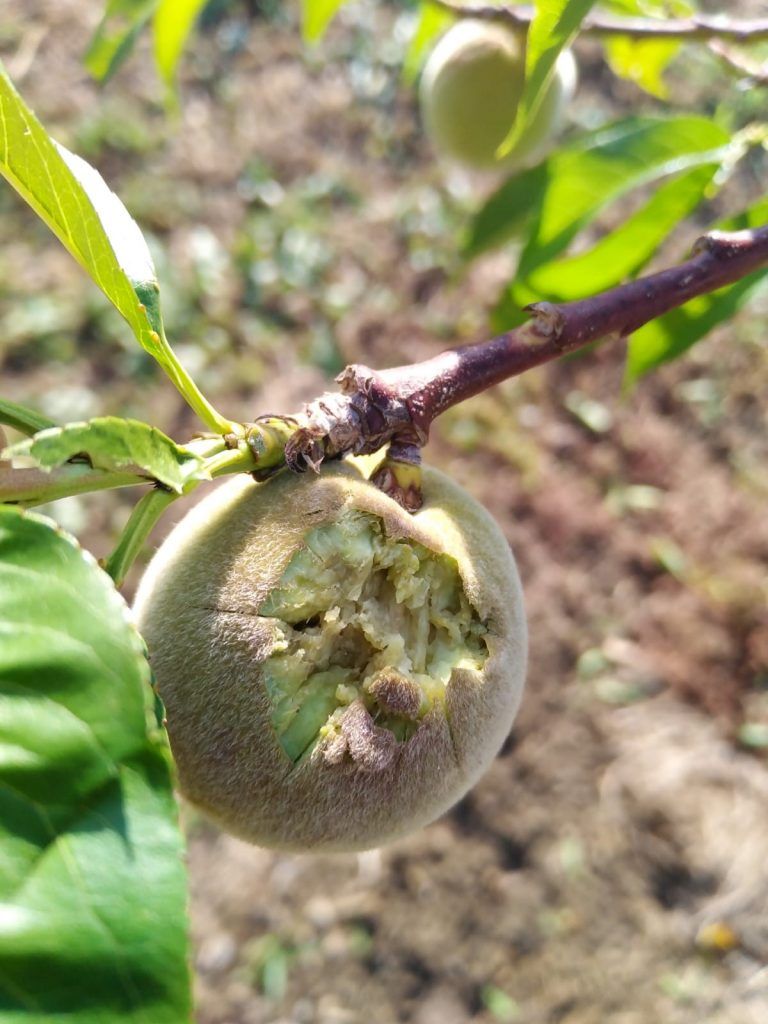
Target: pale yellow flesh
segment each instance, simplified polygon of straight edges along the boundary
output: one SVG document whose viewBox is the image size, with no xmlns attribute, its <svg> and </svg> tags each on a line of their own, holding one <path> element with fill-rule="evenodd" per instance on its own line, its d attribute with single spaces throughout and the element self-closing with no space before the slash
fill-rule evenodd
<svg viewBox="0 0 768 1024">
<path fill-rule="evenodd" d="M 407 738 L 417 726 L 418 720 L 442 699 L 454 668 L 481 670 L 488 653 L 483 637 L 487 630 L 465 595 L 457 566 L 450 556 L 438 554 L 417 543 L 387 538 L 379 517 L 349 509 L 336 522 L 308 532 L 305 545 L 291 559 L 278 584 L 258 610 L 260 615 L 276 619 L 278 639 L 263 668 L 265 682 L 273 707 L 272 722 L 285 752 L 295 761 L 311 750 L 319 739 L 333 735 L 344 709 L 355 700 L 362 700 L 378 725 L 390 729 L 399 741 Z M 393 669 L 418 685 L 422 698 L 417 715 L 402 716 L 379 706 L 370 689 L 379 672 Z"/>
</svg>

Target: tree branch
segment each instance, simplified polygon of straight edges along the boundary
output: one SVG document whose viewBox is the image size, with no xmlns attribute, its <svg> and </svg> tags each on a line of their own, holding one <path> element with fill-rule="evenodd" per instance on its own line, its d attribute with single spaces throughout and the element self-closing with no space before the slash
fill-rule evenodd
<svg viewBox="0 0 768 1024">
<path fill-rule="evenodd" d="M 449 408 L 506 379 L 601 339 L 624 339 L 640 327 L 696 297 L 720 289 L 768 265 L 768 227 L 732 233 L 713 232 L 697 240 L 689 259 L 677 266 L 619 286 L 589 298 L 562 304 L 539 302 L 527 307 L 532 319 L 521 326 L 488 341 L 450 350 L 422 362 L 380 371 L 361 365 L 349 365 L 337 379 L 339 392 L 323 394 L 294 416 L 267 415 L 241 427 L 237 433 L 191 442 L 209 455 L 207 466 L 214 477 L 236 472 L 249 472 L 261 480 L 286 465 L 295 472 L 318 471 L 323 461 L 349 454 L 372 454 L 390 446 L 371 480 L 411 511 L 420 507 L 420 449 L 426 444 L 433 420 Z M 69 465 L 51 473 L 0 466 L 0 500 L 33 504 L 70 494 L 147 482 L 138 476 L 101 473 L 83 465 Z"/>
<path fill-rule="evenodd" d="M 432 421 L 447 409 L 501 381 L 603 338 L 622 339 L 647 323 L 695 298 L 737 281 L 757 269 L 768 266 L 768 225 L 754 230 L 730 233 L 712 232 L 696 241 L 690 259 L 677 266 L 630 282 L 586 299 L 563 304 L 540 302 L 526 308 L 533 314 L 526 324 L 486 342 L 446 351 L 424 362 L 378 371 L 359 365 L 348 366 L 337 379 L 341 392 L 326 394 L 307 405 L 302 413 L 284 420 L 292 429 L 285 446 L 285 461 L 293 471 L 318 470 L 322 460 L 348 454 L 371 454 L 390 444 L 388 460 L 376 477 L 380 486 L 410 508 L 418 507 L 418 450 L 426 443 Z M 247 443 L 254 452 L 262 429 L 258 421 L 246 428 Z"/>
<path fill-rule="evenodd" d="M 625 338 L 640 327 L 696 297 L 720 289 L 768 265 L 768 225 L 746 232 L 711 232 L 696 242 L 689 259 L 677 266 L 619 286 L 589 298 L 562 304 L 539 302 L 526 308 L 533 314 L 528 322 L 489 341 L 449 350 L 423 362 L 379 371 L 360 365 L 348 366 L 337 379 L 340 391 L 322 395 L 295 416 L 268 415 L 238 426 L 237 433 L 199 439 L 190 443 L 207 456 L 207 466 L 214 477 L 236 472 L 249 472 L 261 480 L 286 465 L 294 471 L 318 470 L 323 461 L 349 454 L 372 454 L 390 446 L 370 479 L 410 511 L 421 507 L 420 450 L 427 442 L 432 421 L 449 408 L 495 384 L 596 341 Z M 84 464 L 69 464 L 49 473 L 33 468 L 17 469 L 0 463 L 0 501 L 31 505 L 89 491 L 147 483 L 145 477 L 97 471 Z M 157 515 L 171 498 L 148 496 L 136 514 L 135 537 L 129 536 L 125 549 L 112 557 L 122 574 Z"/>
<path fill-rule="evenodd" d="M 754 84 L 764 86 L 768 85 L 768 61 L 758 63 L 753 61 L 745 54 L 732 48 L 721 40 L 715 39 L 708 42 L 709 49 L 731 70 L 742 76 L 749 78 Z"/>
<path fill-rule="evenodd" d="M 768 38 L 768 18 L 734 21 L 722 16 L 693 15 L 687 18 L 659 19 L 628 17 L 617 17 L 600 12 L 587 15 L 581 25 L 580 34 L 595 36 L 607 36 L 622 35 L 640 39 L 659 39 L 689 41 L 706 41 L 717 39 L 740 43 L 754 42 Z M 534 9 L 529 5 L 509 7 L 480 3 L 462 3 L 457 0 L 431 0 L 435 5 L 459 17 L 468 17 L 485 20 L 503 21 L 520 30 L 526 30 L 533 19 Z"/>
</svg>

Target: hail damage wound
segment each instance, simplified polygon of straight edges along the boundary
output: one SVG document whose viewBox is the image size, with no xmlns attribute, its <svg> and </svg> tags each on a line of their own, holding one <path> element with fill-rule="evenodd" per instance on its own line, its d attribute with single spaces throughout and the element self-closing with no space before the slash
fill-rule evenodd
<svg viewBox="0 0 768 1024">
<path fill-rule="evenodd" d="M 487 629 L 466 597 L 455 559 L 413 542 L 388 537 L 378 516 L 348 508 L 336 523 L 320 526 L 307 533 L 305 545 L 292 556 L 277 585 L 258 609 L 260 615 L 274 620 L 276 638 L 272 653 L 263 664 L 264 681 L 272 706 L 271 720 L 284 752 L 295 762 L 314 755 L 333 765 L 351 757 L 362 769 L 375 770 L 389 764 L 397 742 L 408 741 L 431 708 L 444 705 L 446 687 L 455 667 L 480 672 L 489 652 L 483 638 Z"/>
</svg>

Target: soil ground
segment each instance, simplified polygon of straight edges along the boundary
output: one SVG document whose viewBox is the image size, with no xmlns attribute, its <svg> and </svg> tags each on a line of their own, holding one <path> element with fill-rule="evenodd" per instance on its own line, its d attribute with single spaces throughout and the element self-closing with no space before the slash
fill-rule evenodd
<svg viewBox="0 0 768 1024">
<path fill-rule="evenodd" d="M 763 1024 L 768 1018 L 768 775 L 758 742 L 768 724 L 768 462 L 766 300 L 622 397 L 623 351 L 616 345 L 531 373 L 466 403 L 437 424 L 427 457 L 462 481 L 498 518 L 516 555 L 525 587 L 532 641 L 527 695 L 512 735 L 490 772 L 450 814 L 413 837 L 367 855 L 317 858 L 281 855 L 246 846 L 186 811 L 200 1024 L 468 1024 L 701 1024 Z M 168 119 L 152 72 L 147 39 L 107 88 L 95 88 L 79 62 L 100 10 L 94 0 L 7 0 L 0 15 L 0 52 L 29 102 L 59 138 L 96 163 L 151 235 L 158 257 L 171 336 L 207 391 L 233 417 L 296 409 L 348 361 L 393 366 L 487 334 L 487 315 L 514 263 L 503 250 L 465 268 L 456 256 L 458 235 L 487 183 L 465 179 L 435 162 L 420 131 L 414 94 L 399 78 L 409 13 L 368 3 L 349 8 L 318 52 L 303 51 L 293 14 L 277 5 L 270 14 L 221 3 L 184 63 L 181 113 Z M 0 190 L 0 327 L 3 392 L 63 420 L 109 412 L 149 419 L 182 441 L 195 429 L 192 417 L 66 255 L 5 187 Z M 574 118 L 584 124 L 654 103 L 608 75 L 596 46 L 587 45 Z M 53 511 L 99 556 L 107 552 L 134 499 L 123 493 L 69 501 Z M 715 65 L 694 54 L 676 70 L 675 95 L 690 107 L 711 111 L 727 81 Z M 727 197 L 735 209 L 753 199 L 760 182 L 746 174 Z M 698 227 L 689 223 L 669 245 L 677 259 Z"/>
</svg>

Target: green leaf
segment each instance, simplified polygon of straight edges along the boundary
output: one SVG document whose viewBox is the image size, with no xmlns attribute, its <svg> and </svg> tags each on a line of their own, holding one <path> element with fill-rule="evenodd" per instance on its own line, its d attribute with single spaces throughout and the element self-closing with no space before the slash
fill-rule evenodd
<svg viewBox="0 0 768 1024">
<path fill-rule="evenodd" d="M 437 38 L 456 20 L 453 14 L 425 0 L 420 7 L 419 18 L 415 32 L 411 40 L 405 57 L 403 69 L 403 79 L 406 85 L 412 85 L 418 76 L 426 57 Z"/>
<path fill-rule="evenodd" d="M 0 171 L 48 225 L 104 292 L 129 323 L 141 345 L 157 360 L 189 405 L 212 430 L 223 434 L 233 430 L 233 423 L 213 408 L 178 361 L 165 336 L 160 310 L 159 293 L 152 258 L 143 235 L 120 200 L 108 187 L 99 173 L 83 160 L 55 143 L 48 135 L 18 94 L 0 62 Z"/>
<path fill-rule="evenodd" d="M 26 435 L 31 435 L 48 428 L 54 427 L 55 423 L 35 411 L 4 399 L 0 399 L 0 423 L 7 425 Z"/>
<path fill-rule="evenodd" d="M 164 81 L 170 86 L 173 82 L 177 67 L 188 38 L 198 17 L 208 0 L 159 0 L 153 22 L 155 60 L 159 72 Z"/>
<path fill-rule="evenodd" d="M 471 259 L 514 238 L 524 237 L 526 231 L 530 231 L 540 213 L 551 179 L 565 180 L 564 175 L 569 173 L 568 162 L 578 162 L 583 149 L 595 138 L 595 147 L 600 146 L 600 139 L 590 135 L 586 141 L 582 139 L 557 151 L 546 161 L 522 172 L 513 174 L 488 198 L 471 219 L 462 250 L 465 259 Z"/>
<path fill-rule="evenodd" d="M 673 118 L 631 118 L 583 136 L 556 152 L 543 163 L 509 179 L 488 200 L 473 219 L 465 247 L 466 256 L 472 257 L 528 229 L 528 235 L 521 261 L 521 273 L 527 275 L 536 266 L 550 260 L 563 251 L 581 229 L 589 223 L 609 204 L 634 189 L 669 175 L 724 159 L 730 153 L 728 134 L 710 120 L 697 117 Z"/>
<path fill-rule="evenodd" d="M 106 7 L 103 17 L 92 38 L 85 56 L 86 67 L 97 80 L 106 81 L 119 67 L 132 50 L 137 37 L 155 9 L 158 0 L 110 0 Z"/>
<path fill-rule="evenodd" d="M 573 256 L 556 259 L 535 267 L 527 277 L 517 276 L 494 312 L 494 322 L 507 328 L 527 318 L 523 307 L 538 301 L 562 302 L 574 300 L 608 289 L 637 274 L 653 256 L 658 248 L 680 222 L 699 204 L 709 188 L 720 165 L 716 163 L 709 163 L 686 172 L 660 185 L 643 207 L 586 251 Z"/>
<path fill-rule="evenodd" d="M 768 289 L 768 268 L 763 268 L 734 283 L 707 295 L 698 297 L 646 325 L 632 335 L 629 344 L 625 383 L 629 385 L 654 368 L 676 358 L 706 336 L 712 329 L 728 321 L 758 293 Z M 761 226 L 768 222 L 768 199 L 764 199 L 745 212 L 715 225 L 722 230 L 743 230 Z"/>
<path fill-rule="evenodd" d="M 30 456 L 43 470 L 51 470 L 72 460 L 85 461 L 95 469 L 113 473 L 131 473 L 157 482 L 180 495 L 190 481 L 209 478 L 202 459 L 192 452 L 179 446 L 157 429 L 139 421 L 109 417 L 103 417 L 80 423 L 75 423 L 45 430 L 8 448 L 3 454 L 7 457 Z"/>
<path fill-rule="evenodd" d="M 679 41 L 651 38 L 641 39 L 618 35 L 607 37 L 604 41 L 606 58 L 614 74 L 631 81 L 650 94 L 663 99 L 668 98 L 668 89 L 662 77 L 668 65 L 681 49 Z M 604 5 L 610 10 L 644 19 L 686 18 L 695 12 L 695 7 L 686 0 L 612 0 Z"/>
<path fill-rule="evenodd" d="M 349 0 L 301 0 L 302 22 L 302 33 L 306 43 L 316 43 L 320 41 L 332 20 L 340 9 Z"/>
<path fill-rule="evenodd" d="M 534 17 L 528 30 L 526 46 L 526 81 L 514 124 L 508 136 L 499 148 L 499 155 L 504 156 L 512 150 L 526 130 L 528 124 L 535 119 L 555 70 L 555 64 L 561 51 L 569 45 L 578 32 L 583 19 L 594 4 L 595 0 L 536 0 Z"/>
<path fill-rule="evenodd" d="M 0 171 L 54 232 L 126 319 L 144 348 L 163 362 L 157 285 L 152 259 L 142 234 L 119 199 L 111 192 L 101 176 L 88 164 L 53 141 L 20 97 L 0 63 Z"/>
<path fill-rule="evenodd" d="M 5 1024 L 44 1024 L 65 1019 L 73 1024 L 181 1024 L 190 1020 L 185 870 L 170 777 L 167 744 L 153 717 L 149 670 L 140 639 L 130 624 L 127 610 L 107 575 L 48 519 L 0 506 L 0 895 L 0 1016 Z"/>
<path fill-rule="evenodd" d="M 650 94 L 662 99 L 668 98 L 668 90 L 662 76 L 668 65 L 680 51 L 680 43 L 675 41 L 652 39 L 641 40 L 623 36 L 617 36 L 606 40 L 604 44 L 607 59 L 612 71 L 618 76 L 631 81 Z"/>
</svg>

